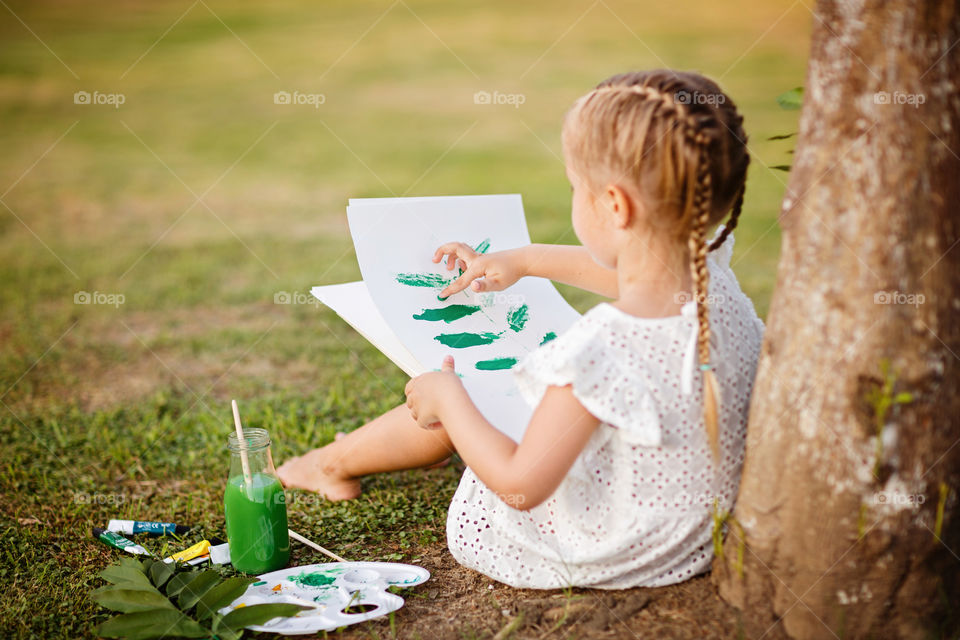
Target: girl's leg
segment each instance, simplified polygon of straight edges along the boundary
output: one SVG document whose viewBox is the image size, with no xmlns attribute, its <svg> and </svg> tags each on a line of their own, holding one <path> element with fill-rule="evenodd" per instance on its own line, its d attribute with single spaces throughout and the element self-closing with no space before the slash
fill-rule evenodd
<svg viewBox="0 0 960 640">
<path fill-rule="evenodd" d="M 368 474 L 429 466 L 445 459 L 455 450 L 444 429 L 424 430 L 412 419 L 406 406 L 401 405 L 329 444 L 286 462 L 277 469 L 283 486 L 307 489 L 321 493 L 330 500 L 355 499 L 360 493 L 359 478 Z"/>
</svg>

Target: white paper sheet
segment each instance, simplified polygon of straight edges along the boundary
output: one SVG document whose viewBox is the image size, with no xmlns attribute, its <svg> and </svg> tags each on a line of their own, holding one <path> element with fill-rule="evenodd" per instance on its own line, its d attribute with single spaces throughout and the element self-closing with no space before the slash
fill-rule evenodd
<svg viewBox="0 0 960 640">
<path fill-rule="evenodd" d="M 489 370 L 492 366 L 504 366 L 511 358 L 519 361 L 551 335 L 560 335 L 580 316 L 546 279 L 526 278 L 503 292 L 477 294 L 468 289 L 441 302 L 437 295 L 444 285 L 422 286 L 432 278 L 444 282 L 459 274 L 431 261 L 434 250 L 446 241 L 458 241 L 493 252 L 530 244 L 520 195 L 492 195 L 412 198 L 350 199 L 348 219 L 366 291 L 350 284 L 316 288 L 313 294 L 344 318 L 404 370 L 412 374 L 439 368 L 444 355 L 452 354 L 467 391 L 485 417 L 500 430 L 519 442 L 532 411 L 520 396 L 509 369 Z M 453 319 L 430 319 L 449 310 L 453 304 L 466 315 Z M 379 319 L 370 311 L 375 306 Z"/>
<path fill-rule="evenodd" d="M 310 290 L 312 295 L 334 311 L 380 351 L 386 355 L 408 375 L 414 377 L 428 371 L 406 348 L 399 340 L 381 316 L 367 290 L 366 285 L 361 281 L 349 283 L 314 287 Z"/>
</svg>

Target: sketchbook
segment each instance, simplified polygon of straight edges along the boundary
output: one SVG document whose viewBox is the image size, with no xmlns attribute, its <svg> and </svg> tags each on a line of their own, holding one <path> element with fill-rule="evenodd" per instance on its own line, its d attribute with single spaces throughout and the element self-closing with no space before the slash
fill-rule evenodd
<svg viewBox="0 0 960 640">
<path fill-rule="evenodd" d="M 519 194 L 501 195 L 351 199 L 347 208 L 348 221 L 363 281 L 314 287 L 310 293 L 335 312 L 411 377 L 438 369 L 445 354 L 453 355 L 457 370 L 470 396 L 484 416 L 497 428 L 519 443 L 532 412 L 515 384 L 511 368 L 527 354 L 564 332 L 580 315 L 564 299 L 549 280 L 526 277 L 504 291 L 477 293 L 468 288 L 441 301 L 438 293 L 461 272 L 447 269 L 445 261 L 438 264 L 431 262 L 435 249 L 447 241 L 465 242 L 479 253 L 502 251 L 531 243 Z"/>
</svg>

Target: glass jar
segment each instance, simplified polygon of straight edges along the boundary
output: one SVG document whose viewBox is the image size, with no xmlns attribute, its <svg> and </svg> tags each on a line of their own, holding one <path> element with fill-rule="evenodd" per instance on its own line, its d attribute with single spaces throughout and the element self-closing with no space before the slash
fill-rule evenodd
<svg viewBox="0 0 960 640">
<path fill-rule="evenodd" d="M 240 452 L 240 445 L 236 432 L 229 436 L 228 446 L 231 456 L 229 474 L 224 496 L 224 509 L 231 562 L 238 571 L 257 574 L 279 569 L 287 566 L 290 551 L 285 494 L 274 467 L 270 447 L 271 442 L 267 430 L 259 428 L 247 428 L 243 430 L 249 466 L 250 482 L 245 481 Z"/>
</svg>

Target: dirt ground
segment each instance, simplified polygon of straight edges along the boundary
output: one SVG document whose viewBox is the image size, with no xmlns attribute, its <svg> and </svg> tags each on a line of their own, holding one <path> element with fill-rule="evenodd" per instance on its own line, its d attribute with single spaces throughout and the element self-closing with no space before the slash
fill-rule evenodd
<svg viewBox="0 0 960 640">
<path fill-rule="evenodd" d="M 347 640 L 374 638 L 391 638 L 433 640 L 487 638 L 502 640 L 509 638 L 561 638 L 646 639 L 743 638 L 737 610 L 719 600 L 709 574 L 702 575 L 680 584 L 658 588 L 641 588 L 619 591 L 584 589 L 542 591 L 511 588 L 461 566 L 455 561 L 442 542 L 422 549 L 418 564 L 430 570 L 432 579 L 418 587 L 401 593 L 407 603 L 395 616 L 393 631 L 387 617 L 343 630 L 337 637 Z"/>
</svg>

